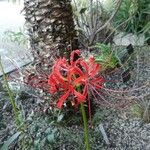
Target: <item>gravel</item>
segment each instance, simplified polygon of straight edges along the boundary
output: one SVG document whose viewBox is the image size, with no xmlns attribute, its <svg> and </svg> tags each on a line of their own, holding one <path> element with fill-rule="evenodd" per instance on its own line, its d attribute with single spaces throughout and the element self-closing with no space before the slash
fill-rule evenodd
<svg viewBox="0 0 150 150">
<path fill-rule="evenodd" d="M 111 144 L 109 145 L 111 146 L 102 147 L 102 149 L 107 150 L 149 150 L 150 146 L 150 123 L 146 124 L 139 118 L 131 118 L 125 119 L 118 116 L 111 120 L 111 122 L 106 122 L 106 125 L 104 124 L 105 129 L 108 134 L 108 137 Z"/>
<path fill-rule="evenodd" d="M 130 113 L 128 109 L 122 110 L 121 109 L 117 110 L 110 108 L 101 108 L 102 110 L 98 113 L 101 113 L 97 115 L 102 115 L 102 119 L 96 124 L 95 125 L 93 130 L 95 135 L 91 135 L 96 138 L 92 144 L 91 146 L 91 150 L 150 150 L 150 123 L 145 123 L 143 119 L 141 118 L 131 117 Z M 134 63 L 135 68 L 134 68 L 132 73 L 131 80 L 125 84 L 122 83 L 121 79 L 119 79 L 119 81 L 116 85 L 114 84 L 109 84 L 110 88 L 116 88 L 114 87 L 115 85 L 117 90 L 121 85 L 124 88 L 128 87 L 137 88 L 150 81 L 150 76 L 149 59 L 150 51 L 148 52 L 146 51 L 145 53 L 141 52 L 138 56 L 139 56 L 139 66 L 136 66 L 136 61 L 131 63 Z M 6 127 L 0 128 L 0 140 L 4 141 L 4 135 L 6 136 L 6 140 L 9 134 L 9 132 L 15 128 L 13 124 L 13 122 L 11 114 L 11 109 L 10 104 L 7 104 L 7 108 L 3 110 L 4 106 L 8 101 L 8 97 L 5 98 L 3 95 L 6 95 L 0 92 L 0 96 L 3 96 L 0 100 L 0 112 L 2 112 L 3 113 L 0 121 L 1 126 L 3 123 Z M 147 93 L 147 95 L 143 96 L 143 100 L 149 102 L 150 94 L 150 85 L 143 90 L 142 88 L 140 91 L 135 91 L 135 93 L 130 93 L 129 94 L 124 96 L 138 96 Z M 29 110 L 32 110 L 32 108 L 36 109 L 37 102 L 35 103 L 29 102 L 31 101 L 31 97 L 30 98 L 22 100 L 21 102 L 25 109 L 25 111 L 30 112 Z M 105 141 L 100 134 L 100 138 L 99 139 L 95 132 L 101 132 L 96 128 L 102 123 L 107 137 L 109 141 L 110 144 L 107 145 Z M 27 93 L 31 93 L 33 92 L 27 90 L 27 92 L 23 87 L 23 91 Z M 110 78 L 119 78 L 116 74 Z M 116 99 L 111 97 L 111 101 L 115 102 Z M 2 88 L 1 84 L 0 86 L 0 90 Z M 37 94 L 35 93 L 34 93 L 30 96 Z M 142 106 L 139 102 L 140 100 L 137 102 Z M 66 149 L 64 148 L 64 150 L 68 150 Z M 0 144 L 2 144 L 1 141 Z M 137 75 L 138 72 L 138 77 Z M 113 94 L 115 93 L 110 93 Z"/>
</svg>

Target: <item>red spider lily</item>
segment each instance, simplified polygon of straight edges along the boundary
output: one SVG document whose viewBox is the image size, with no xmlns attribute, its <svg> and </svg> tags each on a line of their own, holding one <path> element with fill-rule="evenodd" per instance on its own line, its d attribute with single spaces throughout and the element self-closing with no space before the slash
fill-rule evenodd
<svg viewBox="0 0 150 150">
<path fill-rule="evenodd" d="M 87 89 L 88 91 L 89 86 L 93 86 L 97 89 L 99 89 L 103 86 L 104 82 L 104 78 L 100 75 L 99 76 L 99 72 L 101 68 L 100 64 L 98 64 L 94 62 L 94 58 L 92 57 L 90 57 L 87 63 L 86 61 L 82 59 L 83 60 L 79 60 L 79 63 L 77 60 L 77 64 L 78 64 L 78 62 L 81 67 L 83 72 L 82 76 L 81 76 L 74 81 L 74 84 L 81 83 L 79 82 L 85 83 L 86 87 L 88 87 Z"/>
<path fill-rule="evenodd" d="M 50 92 L 53 93 L 60 91 L 65 93 L 59 98 L 57 105 L 58 108 L 62 108 L 62 107 L 64 103 L 70 95 L 74 96 L 74 100 L 73 102 L 77 105 L 81 103 L 86 101 L 86 98 L 88 94 L 89 90 L 89 86 L 94 86 L 94 87 L 99 89 L 100 88 L 103 86 L 104 81 L 103 77 L 98 74 L 98 73 L 100 69 L 100 65 L 94 62 L 94 58 L 92 56 L 87 63 L 83 58 L 79 58 L 80 54 L 80 51 L 78 50 L 71 52 L 70 61 L 70 63 L 69 64 L 65 58 L 61 58 L 56 61 L 53 67 L 53 69 L 51 74 L 49 77 L 48 83 L 50 86 Z M 73 60 L 75 59 L 75 55 L 79 56 L 77 60 Z M 80 90 L 78 90 L 78 87 L 80 87 Z"/>
</svg>

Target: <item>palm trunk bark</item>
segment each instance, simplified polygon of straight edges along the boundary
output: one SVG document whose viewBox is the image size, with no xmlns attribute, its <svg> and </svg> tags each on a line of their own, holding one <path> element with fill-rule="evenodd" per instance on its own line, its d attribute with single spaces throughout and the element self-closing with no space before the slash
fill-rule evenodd
<svg viewBox="0 0 150 150">
<path fill-rule="evenodd" d="M 76 32 L 74 27 L 73 14 L 70 0 L 24 0 L 24 7 L 26 23 L 29 35 L 31 48 L 33 51 L 33 55 L 36 59 L 37 54 L 43 53 L 46 51 L 51 51 L 51 49 L 56 49 L 59 55 L 64 56 L 62 55 L 70 53 L 70 49 L 75 49 L 78 47 L 75 38 L 76 40 Z"/>
</svg>

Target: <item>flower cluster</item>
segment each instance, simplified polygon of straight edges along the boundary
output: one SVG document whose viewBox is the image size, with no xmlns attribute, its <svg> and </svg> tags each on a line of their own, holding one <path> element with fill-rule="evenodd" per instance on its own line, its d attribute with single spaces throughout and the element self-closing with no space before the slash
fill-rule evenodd
<svg viewBox="0 0 150 150">
<path fill-rule="evenodd" d="M 50 87 L 50 93 L 52 93 L 61 92 L 62 94 L 57 103 L 57 108 L 62 108 L 64 103 L 66 102 L 69 96 L 73 96 L 71 102 L 76 106 L 81 103 L 85 102 L 90 90 L 89 90 L 91 86 L 97 89 L 103 88 L 102 87 L 104 83 L 104 79 L 99 73 L 99 72 L 101 68 L 100 64 L 96 63 L 95 62 L 94 57 L 91 56 L 88 61 L 84 60 L 80 55 L 80 50 L 76 50 L 71 53 L 70 57 L 70 61 L 68 62 L 66 58 L 61 58 L 57 59 L 53 67 L 52 72 L 49 77 L 48 82 L 48 83 Z"/>
</svg>

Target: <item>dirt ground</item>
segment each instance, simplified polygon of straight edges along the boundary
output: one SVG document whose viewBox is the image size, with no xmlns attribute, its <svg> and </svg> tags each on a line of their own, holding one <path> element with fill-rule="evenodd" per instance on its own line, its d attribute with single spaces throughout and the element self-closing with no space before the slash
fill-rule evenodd
<svg viewBox="0 0 150 150">
<path fill-rule="evenodd" d="M 150 74 L 150 47 L 135 47 L 134 54 L 131 55 L 123 65 L 125 67 L 120 67 L 113 73 L 109 73 L 105 75 L 106 83 L 105 88 L 101 92 L 102 97 L 92 98 L 94 100 L 94 115 L 92 116 L 93 124 L 93 128 L 90 128 L 90 138 L 91 150 L 149 150 L 150 148 Z M 26 128 L 24 136 L 24 143 L 19 141 L 22 139 L 15 140 L 9 149 L 26 149 L 41 150 L 45 149 L 60 150 L 79 150 L 84 148 L 82 122 L 78 112 L 66 114 L 64 111 L 60 112 L 52 108 L 49 108 L 49 100 L 45 100 L 40 97 L 34 90 L 32 95 L 30 90 L 26 90 L 27 87 L 18 85 L 19 89 L 15 95 L 16 102 L 22 110 L 26 125 Z M 0 87 L 0 146 L 12 135 L 17 131 L 12 114 L 12 108 L 9 101 L 8 96 L 1 82 Z M 122 74 L 126 68 L 130 68 L 130 81 L 123 83 L 122 78 Z M 100 123 L 103 127 L 109 141 L 109 143 L 101 132 L 99 128 Z M 104 104 L 105 99 L 110 105 Z M 121 50 L 118 47 L 114 49 Z"/>
</svg>

